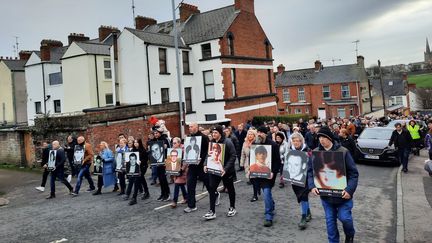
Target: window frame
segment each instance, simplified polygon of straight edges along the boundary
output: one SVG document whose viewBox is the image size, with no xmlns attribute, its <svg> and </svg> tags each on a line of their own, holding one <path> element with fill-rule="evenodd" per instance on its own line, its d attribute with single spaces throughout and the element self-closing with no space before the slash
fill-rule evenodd
<svg viewBox="0 0 432 243">
<path fill-rule="evenodd" d="M 104 66 L 103 64 L 104 70 L 104 76 L 105 80 L 112 80 L 112 74 L 111 61 L 108 59 L 104 59 L 103 62 Z M 109 63 L 109 67 L 105 67 L 107 66 L 104 64 Z M 109 74 L 109 77 L 107 77 L 107 70 Z"/>
<path fill-rule="evenodd" d="M 227 35 L 227 41 L 228 51 L 228 55 L 233 56 L 235 55 L 234 38 L 234 36 L 232 32 L 229 32 Z"/>
<path fill-rule="evenodd" d="M 349 85 L 345 84 L 342 84 L 341 87 L 341 95 L 342 99 L 346 99 L 351 97 L 350 90 L 350 89 Z M 347 91 L 348 96 L 344 96 L 344 92 L 346 93 Z M 344 87 L 347 87 L 347 90 L 344 90 Z"/>
<path fill-rule="evenodd" d="M 305 91 L 304 87 L 298 87 L 298 97 L 297 97 L 299 102 L 304 102 L 306 101 L 305 92 Z M 301 95 L 303 98 L 304 99 L 300 99 Z M 302 89 L 302 92 L 300 92 L 300 89 Z M 302 93 L 302 95 L 299 94 Z"/>
<path fill-rule="evenodd" d="M 167 56 L 167 49 L 165 48 L 158 48 L 159 62 L 159 74 L 168 74 Z M 163 56 L 161 55 L 163 52 Z"/>
<path fill-rule="evenodd" d="M 236 70 L 237 69 L 233 68 L 231 70 L 231 83 L 232 93 L 232 97 L 238 97 L 237 91 L 236 74 Z"/>
<path fill-rule="evenodd" d="M 202 59 L 210 59 L 212 56 L 211 43 L 206 43 L 201 45 L 201 49 Z M 208 45 L 208 49 L 205 49 L 205 47 L 207 47 Z"/>
<path fill-rule="evenodd" d="M 35 114 L 43 114 L 42 109 L 42 102 L 40 101 L 36 101 L 35 103 L 34 101 L 35 107 Z M 38 108 L 39 106 L 39 110 Z"/>
<path fill-rule="evenodd" d="M 289 88 L 283 88 L 282 91 L 283 102 L 286 103 L 290 103 L 290 95 Z"/>
<path fill-rule="evenodd" d="M 193 109 L 192 96 L 192 88 L 190 87 L 186 87 L 184 88 L 185 90 L 185 108 L 186 114 L 191 113 L 193 113 Z M 187 96 L 188 92 L 190 94 L 188 100 L 188 94 Z M 189 106 L 188 104 L 189 102 Z"/>
<path fill-rule="evenodd" d="M 214 79 L 213 70 L 205 70 L 207 71 L 203 71 L 203 82 L 204 88 L 205 100 L 215 100 L 216 96 L 215 95 L 215 83 Z M 212 74 L 213 79 L 213 83 L 210 84 L 206 84 L 206 77 L 205 79 L 206 75 L 205 74 L 209 72 L 213 73 Z M 213 98 L 209 98 L 207 92 L 207 86 L 213 86 Z"/>
<path fill-rule="evenodd" d="M 62 85 L 63 84 L 62 73 L 63 72 L 53 72 L 48 75 L 48 82 L 50 86 L 58 85 Z M 56 83 L 52 82 L 52 79 L 54 79 L 54 77 L 58 77 L 59 82 Z"/>
<path fill-rule="evenodd" d="M 106 93 L 105 96 L 105 104 L 108 105 L 114 105 L 114 99 L 113 101 L 114 96 L 113 98 L 113 93 Z M 108 101 L 107 96 L 111 96 L 111 98 L 112 102 L 110 104 Z"/>
<path fill-rule="evenodd" d="M 205 114 L 205 120 L 208 121 L 216 121 L 217 119 L 217 114 Z M 214 118 L 214 119 L 211 118 L 215 117 Z"/>
<path fill-rule="evenodd" d="M 338 107 L 337 109 L 337 113 L 338 117 L 342 118 L 346 118 L 346 108 L 344 107 Z M 340 113 L 343 109 L 344 115 L 342 116 L 340 116 Z"/>
<path fill-rule="evenodd" d="M 161 104 L 171 103 L 170 102 L 169 88 L 161 88 Z M 164 99 L 164 93 L 166 90 L 167 99 Z"/>
<path fill-rule="evenodd" d="M 61 100 L 57 99 L 59 100 L 53 100 L 54 113 L 61 113 Z M 57 104 L 56 104 L 58 101 L 59 110 L 57 110 Z"/>
<path fill-rule="evenodd" d="M 331 99 L 331 91 L 330 86 L 326 85 L 324 86 L 322 86 L 322 91 L 323 99 Z M 328 93 L 328 95 L 326 98 L 325 94 Z M 325 88 L 328 88 L 328 91 L 325 90 Z"/>
</svg>

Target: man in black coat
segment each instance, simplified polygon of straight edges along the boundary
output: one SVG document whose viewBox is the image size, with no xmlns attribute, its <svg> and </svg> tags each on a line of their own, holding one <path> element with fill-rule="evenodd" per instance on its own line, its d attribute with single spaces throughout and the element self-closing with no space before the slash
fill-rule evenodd
<svg viewBox="0 0 432 243">
<path fill-rule="evenodd" d="M 201 137 L 200 161 L 198 165 L 191 164 L 188 166 L 187 183 L 188 201 L 187 199 L 188 207 L 184 209 L 184 213 L 189 213 L 197 210 L 196 203 L 196 187 L 198 179 L 202 181 L 209 192 L 208 181 L 208 175 L 204 173 L 203 167 L 208 153 L 209 137 L 203 134 L 202 134 L 197 123 L 191 123 L 189 126 L 189 130 L 190 136 Z"/>
<path fill-rule="evenodd" d="M 412 139 L 410 133 L 405 129 L 401 127 L 403 126 L 399 123 L 395 123 L 395 129 L 392 134 L 391 138 L 389 142 L 389 146 L 394 145 L 398 153 L 399 160 L 402 165 L 403 166 L 402 171 L 406 173 L 408 172 L 408 161 L 411 148 Z"/>
<path fill-rule="evenodd" d="M 257 129 L 258 137 L 260 142 L 253 144 L 271 145 L 272 149 L 271 160 L 272 169 L 271 167 L 271 175 L 269 179 L 261 178 L 257 178 L 255 179 L 258 184 L 263 191 L 264 200 L 265 204 L 265 218 L 264 227 L 271 227 L 273 223 L 273 219 L 275 206 L 272 196 L 272 189 L 275 183 L 276 178 L 276 174 L 280 171 L 281 161 L 278 145 L 267 135 L 268 131 L 268 127 L 262 126 Z"/>
<path fill-rule="evenodd" d="M 41 159 L 42 157 L 41 166 L 43 168 L 43 172 L 41 186 L 34 188 L 37 190 L 41 192 L 44 192 L 48 176 L 50 172 L 47 169 L 47 165 L 49 158 L 49 153 L 51 149 L 51 145 L 47 142 L 44 141 L 42 145 L 42 154 Z"/>
<path fill-rule="evenodd" d="M 64 151 L 65 150 L 60 147 L 60 145 L 58 141 L 54 141 L 52 142 L 52 146 L 55 156 L 55 165 L 51 172 L 51 176 L 50 183 L 51 191 L 50 196 L 46 199 L 51 199 L 55 198 L 55 181 L 57 177 L 67 188 L 68 188 L 70 193 L 73 193 L 73 189 L 69 182 L 64 178 L 64 164 L 66 160 L 66 156 Z"/>
</svg>

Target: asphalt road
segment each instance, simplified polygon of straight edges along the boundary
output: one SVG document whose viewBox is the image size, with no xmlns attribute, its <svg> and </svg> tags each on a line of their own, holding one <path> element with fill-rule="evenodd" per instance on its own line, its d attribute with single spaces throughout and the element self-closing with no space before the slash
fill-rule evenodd
<svg viewBox="0 0 432 243">
<path fill-rule="evenodd" d="M 234 218 L 224 216 L 229 207 L 228 194 L 222 194 L 221 205 L 216 208 L 217 220 L 205 222 L 202 217 L 208 210 L 209 204 L 207 196 L 197 203 L 198 211 L 188 214 L 183 213 L 183 205 L 176 209 L 161 207 L 168 204 L 164 202 L 154 200 L 159 196 L 159 187 L 150 186 L 151 199 L 144 201 L 139 200 L 137 205 L 130 206 L 114 193 L 108 192 L 96 197 L 84 192 L 74 199 L 67 195 L 65 187 L 57 182 L 57 197 L 54 201 L 44 199 L 49 193 L 49 185 L 45 193 L 39 193 L 33 188 L 40 184 L 40 175 L 0 170 L 0 188 L 5 188 L 10 204 L 0 208 L 0 230 L 1 242 L 50 242 L 66 238 L 70 242 L 238 242 L 326 242 L 326 230 L 323 210 L 319 198 L 311 196 L 310 201 L 313 219 L 305 231 L 298 230 L 297 224 L 300 219 L 300 208 L 291 187 L 287 186 L 282 189 L 275 187 L 273 193 L 276 204 L 276 214 L 273 227 L 263 228 L 264 206 L 262 199 L 253 203 L 249 202 L 253 189 L 246 184 L 243 174 L 238 174 L 240 182 L 235 185 L 237 194 L 236 206 L 238 213 Z M 396 234 L 396 179 L 397 167 L 358 165 L 360 173 L 359 186 L 355 195 L 353 215 L 357 232 L 356 237 L 357 242 L 394 242 Z M 82 190 L 87 190 L 87 182 L 83 182 Z M 340 231 L 343 239 L 343 232 L 340 225 Z M 200 185 L 197 192 L 201 192 Z"/>
</svg>

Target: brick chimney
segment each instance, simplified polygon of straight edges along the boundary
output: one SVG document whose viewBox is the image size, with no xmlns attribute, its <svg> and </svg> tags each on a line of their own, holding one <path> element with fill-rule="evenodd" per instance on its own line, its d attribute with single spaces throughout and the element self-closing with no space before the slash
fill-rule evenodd
<svg viewBox="0 0 432 243">
<path fill-rule="evenodd" d="M 23 50 L 19 52 L 19 59 L 22 60 L 28 60 L 30 57 L 32 53 L 31 51 L 25 51 Z"/>
<path fill-rule="evenodd" d="M 45 39 L 41 41 L 40 51 L 41 53 L 41 61 L 50 61 L 51 58 L 50 53 L 52 48 L 61 47 L 63 46 L 63 43 L 59 41 L 55 40 L 51 40 Z"/>
<path fill-rule="evenodd" d="M 278 75 L 282 74 L 285 70 L 285 66 L 282 64 L 280 64 L 277 68 L 277 73 Z"/>
<path fill-rule="evenodd" d="M 135 17 L 135 28 L 138 30 L 142 30 L 146 27 L 150 25 L 154 25 L 158 23 L 157 22 L 155 19 L 147 17 L 139 16 Z"/>
<path fill-rule="evenodd" d="M 254 0 L 235 0 L 235 9 L 238 10 L 251 13 L 254 14 Z"/>
<path fill-rule="evenodd" d="M 322 63 L 318 60 L 316 60 L 314 64 L 315 66 L 315 72 L 319 72 L 322 68 Z"/>
<path fill-rule="evenodd" d="M 197 6 L 191 5 L 192 4 L 181 3 L 180 8 L 180 20 L 181 22 L 185 22 L 191 15 L 195 14 L 200 13 L 200 11 Z"/>
<path fill-rule="evenodd" d="M 74 42 L 79 42 L 88 41 L 90 38 L 81 33 L 70 33 L 68 37 L 68 45 L 70 45 Z"/>
<path fill-rule="evenodd" d="M 360 55 L 358 56 L 357 57 L 357 65 L 364 68 L 364 57 Z"/>
<path fill-rule="evenodd" d="M 99 42 L 101 42 L 107 38 L 111 33 L 116 32 L 120 32 L 118 28 L 110 26 L 107 26 L 101 25 L 98 30 L 99 34 Z"/>
</svg>

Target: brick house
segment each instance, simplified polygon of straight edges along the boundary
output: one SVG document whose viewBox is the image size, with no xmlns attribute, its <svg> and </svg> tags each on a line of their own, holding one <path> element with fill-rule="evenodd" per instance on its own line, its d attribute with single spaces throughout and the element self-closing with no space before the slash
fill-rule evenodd
<svg viewBox="0 0 432 243">
<path fill-rule="evenodd" d="M 237 124 L 258 115 L 277 115 L 276 92 L 274 85 L 272 47 L 255 14 L 254 7 L 254 0 L 235 0 L 233 5 L 201 13 L 197 6 L 183 3 L 180 6 L 180 17 L 177 22 L 179 32 L 180 64 L 186 112 L 186 123 L 195 121 L 201 124 L 228 122 Z M 173 30 L 172 21 L 158 23 L 152 18 L 137 16 L 135 29 L 125 28 L 118 38 L 118 67 L 115 71 L 116 82 L 120 85 L 115 98 L 125 105 L 144 103 L 151 105 L 172 102 L 179 102 L 178 93 Z"/>
<path fill-rule="evenodd" d="M 360 55 L 357 59 L 357 64 L 343 65 L 327 67 L 323 67 L 320 61 L 316 61 L 314 68 L 286 71 L 282 64 L 279 66 L 275 81 L 278 99 L 278 108 L 280 114 L 306 114 L 323 119 L 334 117 L 347 117 L 360 115 L 371 112 L 369 83 L 364 65 L 364 58 Z"/>
</svg>

